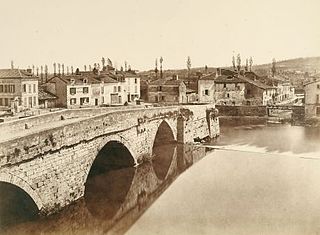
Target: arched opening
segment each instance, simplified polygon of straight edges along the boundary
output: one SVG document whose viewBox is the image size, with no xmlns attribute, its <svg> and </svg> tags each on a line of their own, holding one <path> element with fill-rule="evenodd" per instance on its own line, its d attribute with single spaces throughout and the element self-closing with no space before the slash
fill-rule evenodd
<svg viewBox="0 0 320 235">
<path fill-rule="evenodd" d="M 153 168 L 157 176 L 160 180 L 164 180 L 169 170 L 173 157 L 175 151 L 176 145 L 173 133 L 170 127 L 167 122 L 163 121 L 160 125 L 157 131 L 154 142 L 153 147 L 152 153 L 153 157 L 152 160 L 153 164 Z"/>
<path fill-rule="evenodd" d="M 37 206 L 31 197 L 23 190 L 19 187 L 9 183 L 4 182 L 0 182 L 0 231 L 9 227 L 10 226 L 18 224 L 36 219 L 38 216 L 38 211 L 39 211 Z"/>
<path fill-rule="evenodd" d="M 128 149 L 121 143 L 116 141 L 110 141 L 99 152 L 90 170 L 85 186 L 85 193 L 84 198 L 88 209 L 92 215 L 101 219 L 112 219 L 123 204 L 130 189 L 135 173 L 134 160 Z"/>
</svg>

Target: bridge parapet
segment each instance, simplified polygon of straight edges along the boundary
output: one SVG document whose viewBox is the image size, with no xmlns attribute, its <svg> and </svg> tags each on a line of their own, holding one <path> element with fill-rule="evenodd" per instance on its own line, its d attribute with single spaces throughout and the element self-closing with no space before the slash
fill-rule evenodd
<svg viewBox="0 0 320 235">
<path fill-rule="evenodd" d="M 19 182 L 7 178 L 21 179 L 20 187 L 27 192 L 34 190 L 32 198 L 36 201 L 39 208 L 47 213 L 51 213 L 76 200 L 84 195 L 85 182 L 95 158 L 104 146 L 111 141 L 121 143 L 130 153 L 136 165 L 152 158 L 153 146 L 159 126 L 164 122 L 169 126 L 174 140 L 183 143 L 191 143 L 196 139 L 202 139 L 208 136 L 213 138 L 219 134 L 219 121 L 213 105 L 189 105 L 187 106 L 174 106 L 138 109 L 130 109 L 104 113 L 52 128 L 36 129 L 33 133 L 28 132 L 25 136 L 0 142 L 0 181 Z"/>
</svg>

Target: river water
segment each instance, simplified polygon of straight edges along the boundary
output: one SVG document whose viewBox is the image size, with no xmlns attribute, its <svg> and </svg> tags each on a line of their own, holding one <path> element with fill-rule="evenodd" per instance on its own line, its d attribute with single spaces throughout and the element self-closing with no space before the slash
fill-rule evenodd
<svg viewBox="0 0 320 235">
<path fill-rule="evenodd" d="M 5 230 L 8 234 L 125 234 L 133 235 L 148 234 L 219 234 L 233 235 L 268 234 L 272 235 L 283 234 L 320 234 L 320 129 L 283 125 L 269 126 L 259 125 L 223 126 L 220 137 L 207 145 L 210 147 L 183 145 L 172 145 L 160 146 L 154 150 L 155 159 L 138 167 L 101 168 L 87 183 L 85 197 L 55 215 L 16 225 Z"/>
</svg>

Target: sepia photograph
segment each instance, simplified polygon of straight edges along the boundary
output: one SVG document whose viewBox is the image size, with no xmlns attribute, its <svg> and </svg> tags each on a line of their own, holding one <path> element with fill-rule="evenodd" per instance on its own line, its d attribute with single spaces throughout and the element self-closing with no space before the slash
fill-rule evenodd
<svg viewBox="0 0 320 235">
<path fill-rule="evenodd" d="M 160 0 L 125 0 L 121 1 L 101 0 L 0 0 L 0 235 L 257 235 L 320 235 L 320 0 Z"/>
</svg>

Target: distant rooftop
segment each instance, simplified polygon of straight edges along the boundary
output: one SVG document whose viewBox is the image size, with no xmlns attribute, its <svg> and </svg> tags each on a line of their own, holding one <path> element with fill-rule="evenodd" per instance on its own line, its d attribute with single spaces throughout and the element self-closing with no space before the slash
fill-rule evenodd
<svg viewBox="0 0 320 235">
<path fill-rule="evenodd" d="M 32 73 L 25 70 L 19 69 L 0 69 L 0 78 L 20 78 L 31 77 L 35 77 Z"/>
</svg>

